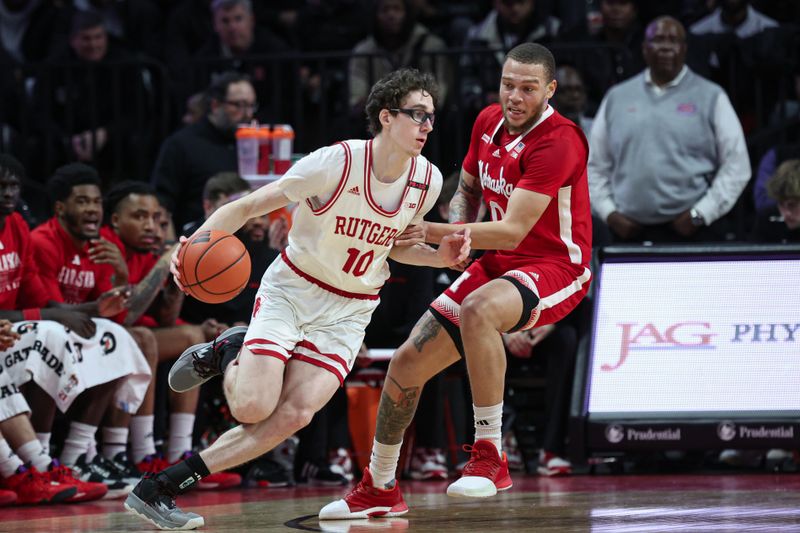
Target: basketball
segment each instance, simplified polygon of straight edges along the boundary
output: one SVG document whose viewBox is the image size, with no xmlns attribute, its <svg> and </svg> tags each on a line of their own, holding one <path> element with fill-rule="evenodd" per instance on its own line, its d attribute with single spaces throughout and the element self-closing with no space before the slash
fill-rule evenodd
<svg viewBox="0 0 800 533">
<path fill-rule="evenodd" d="M 242 242 L 234 236 L 223 231 L 208 230 L 198 232 L 182 245 L 179 254 L 181 283 L 188 294 L 203 302 L 213 304 L 225 302 L 233 298 L 243 290 L 249 281 L 251 269 L 251 262 L 249 254 Z"/>
</svg>

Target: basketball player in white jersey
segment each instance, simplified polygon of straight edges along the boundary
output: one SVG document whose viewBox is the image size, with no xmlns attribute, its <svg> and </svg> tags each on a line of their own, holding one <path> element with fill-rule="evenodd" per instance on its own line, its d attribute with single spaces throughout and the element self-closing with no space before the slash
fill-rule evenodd
<svg viewBox="0 0 800 533">
<path fill-rule="evenodd" d="M 207 219 L 198 232 L 215 229 L 235 233 L 247 220 L 298 202 L 286 249 L 267 270 L 255 300 L 250 326 L 229 329 L 214 341 L 187 349 L 170 371 L 170 386 L 179 393 L 196 387 L 216 375 L 224 374 L 224 389 L 233 416 L 242 424 L 222 435 L 211 447 L 184 461 L 142 479 L 125 502 L 125 508 L 163 529 L 191 529 L 204 524 L 202 516 L 181 511 L 175 504 L 175 497 L 209 474 L 229 469 L 262 455 L 309 423 L 313 415 L 327 403 L 353 366 L 372 313 L 378 303 L 378 292 L 389 274 L 387 257 L 409 264 L 446 267 L 464 263 L 469 252 L 469 232 L 463 230 L 446 236 L 437 250 L 420 243 L 394 247 L 395 240 L 411 225 L 421 224 L 424 214 L 434 206 L 442 184 L 441 172 L 420 153 L 434 125 L 434 110 L 437 88 L 433 76 L 405 68 L 387 75 L 373 86 L 365 108 L 373 140 L 348 140 L 316 151 L 300 160 L 279 180 L 220 208 Z M 176 251 L 171 265 L 176 282 L 180 284 Z"/>
</svg>

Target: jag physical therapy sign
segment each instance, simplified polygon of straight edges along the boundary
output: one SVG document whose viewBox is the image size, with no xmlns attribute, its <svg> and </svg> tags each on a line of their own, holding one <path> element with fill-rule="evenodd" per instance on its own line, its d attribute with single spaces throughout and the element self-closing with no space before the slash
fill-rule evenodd
<svg viewBox="0 0 800 533">
<path fill-rule="evenodd" d="M 722 260 L 674 262 L 612 262 L 603 264 L 598 289 L 588 384 L 588 412 L 613 414 L 668 413 L 696 416 L 729 413 L 800 411 L 800 260 L 735 258 Z"/>
</svg>

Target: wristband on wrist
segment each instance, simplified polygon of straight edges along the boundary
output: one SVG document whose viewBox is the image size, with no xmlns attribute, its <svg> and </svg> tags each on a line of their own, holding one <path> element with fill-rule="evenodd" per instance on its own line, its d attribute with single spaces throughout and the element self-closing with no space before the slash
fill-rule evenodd
<svg viewBox="0 0 800 533">
<path fill-rule="evenodd" d="M 29 321 L 41 320 L 41 309 L 37 308 L 22 309 L 23 319 Z"/>
</svg>

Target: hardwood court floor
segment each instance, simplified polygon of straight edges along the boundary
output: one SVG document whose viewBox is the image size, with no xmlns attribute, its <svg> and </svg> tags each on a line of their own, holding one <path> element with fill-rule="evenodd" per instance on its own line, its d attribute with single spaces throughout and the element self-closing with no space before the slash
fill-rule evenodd
<svg viewBox="0 0 800 533">
<path fill-rule="evenodd" d="M 205 516 L 206 526 L 199 531 L 216 532 L 287 531 L 371 532 L 376 531 L 484 532 L 529 531 L 553 532 L 726 531 L 800 531 L 800 474 L 756 474 L 577 476 L 553 479 L 516 474 L 512 489 L 494 498 L 483 500 L 460 500 L 448 498 L 444 493 L 447 483 L 403 482 L 403 488 L 411 511 L 402 518 L 320 522 L 315 515 L 321 506 L 344 493 L 343 489 L 298 488 L 280 489 L 246 489 L 188 494 L 180 498 L 180 506 Z M 66 533 L 88 531 L 114 532 L 147 530 L 146 523 L 123 511 L 121 500 L 86 504 L 26 507 L 7 507 L 0 509 L 0 532 L 53 532 Z"/>
</svg>

